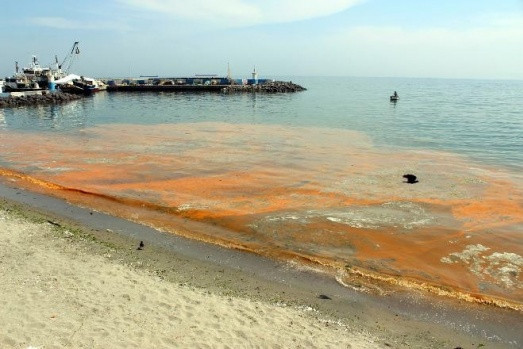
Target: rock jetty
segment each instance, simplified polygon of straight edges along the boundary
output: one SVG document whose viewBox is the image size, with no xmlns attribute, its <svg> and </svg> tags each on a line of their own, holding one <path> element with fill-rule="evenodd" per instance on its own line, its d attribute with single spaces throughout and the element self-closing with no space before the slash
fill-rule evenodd
<svg viewBox="0 0 523 349">
<path fill-rule="evenodd" d="M 222 92 L 226 93 L 243 92 L 250 92 L 273 93 L 290 93 L 304 91 L 307 89 L 291 82 L 277 81 L 272 81 L 261 84 L 255 85 L 231 85 L 223 88 Z"/>
<path fill-rule="evenodd" d="M 0 108 L 31 106 L 49 104 L 60 104 L 75 100 L 80 99 L 84 97 L 81 95 L 59 92 L 54 93 L 47 93 L 35 95 L 17 96 L 11 96 L 3 98 L 0 98 Z"/>
</svg>

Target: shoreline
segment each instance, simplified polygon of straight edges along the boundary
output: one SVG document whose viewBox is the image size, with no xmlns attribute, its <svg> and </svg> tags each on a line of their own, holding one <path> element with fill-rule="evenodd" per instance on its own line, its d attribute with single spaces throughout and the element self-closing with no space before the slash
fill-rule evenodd
<svg viewBox="0 0 523 349">
<path fill-rule="evenodd" d="M 522 314 L 522 305 L 517 300 L 474 292 L 466 291 L 458 287 L 454 288 L 426 280 L 406 277 L 405 276 L 376 271 L 371 268 L 362 268 L 357 265 L 350 265 L 342 266 L 331 264 L 329 260 L 308 256 L 292 251 L 284 251 L 283 257 L 255 249 L 256 246 L 224 238 L 215 238 L 225 232 L 229 233 L 227 226 L 223 227 L 212 222 L 206 222 L 190 219 L 191 215 L 171 216 L 169 225 L 162 224 L 153 217 L 147 217 L 147 213 L 151 211 L 162 211 L 169 208 L 137 200 L 122 200 L 118 198 L 79 189 L 71 188 L 26 175 L 17 171 L 0 169 L 4 177 L 15 181 L 19 188 L 39 193 L 42 197 L 50 197 L 68 201 L 77 206 L 88 207 L 92 210 L 101 210 L 104 214 L 133 222 L 167 234 L 225 249 L 227 251 L 232 251 L 255 255 L 261 258 L 278 261 L 277 263 L 294 263 L 299 264 L 304 268 L 315 269 L 329 275 L 329 279 L 335 279 L 338 283 L 350 288 L 356 285 L 359 290 L 367 290 L 374 293 L 383 294 L 397 291 L 402 292 L 417 291 L 429 297 L 441 297 L 455 300 L 513 310 Z M 125 213 L 128 205 L 135 211 Z M 41 190 L 41 188 L 53 189 L 53 191 Z M 143 211 L 144 215 L 138 215 L 137 211 Z M 83 224 L 90 225 L 88 218 Z M 91 200 L 84 200 L 84 196 L 89 197 Z M 70 217 L 73 221 L 78 218 Z"/>
<path fill-rule="evenodd" d="M 255 255 L 190 240 L 101 213 L 71 205 L 62 200 L 0 184 L 0 196 L 7 200 L 2 204 L 11 207 L 22 205 L 22 212 L 38 212 L 61 226 L 71 225 L 76 226 L 82 231 L 87 230 L 98 244 L 109 244 L 121 251 L 120 258 L 126 263 L 136 263 L 141 261 L 141 268 L 155 270 L 156 275 L 170 282 L 186 283 L 208 291 L 272 303 L 306 306 L 317 310 L 319 314 L 344 321 L 359 331 L 367 331 L 383 339 L 383 343 L 396 343 L 393 347 L 403 347 L 401 341 L 415 347 L 430 347 L 436 343 L 452 346 L 470 347 L 482 343 L 488 343 L 488 347 L 516 347 L 523 339 L 517 328 L 522 316 L 517 312 L 433 297 L 416 292 L 397 292 L 383 296 L 368 294 L 342 286 L 330 278 L 312 271 L 303 270 Z M 137 243 L 141 240 L 145 241 L 147 248 L 143 251 L 136 252 Z M 318 298 L 321 294 L 329 296 L 330 300 Z"/>
</svg>

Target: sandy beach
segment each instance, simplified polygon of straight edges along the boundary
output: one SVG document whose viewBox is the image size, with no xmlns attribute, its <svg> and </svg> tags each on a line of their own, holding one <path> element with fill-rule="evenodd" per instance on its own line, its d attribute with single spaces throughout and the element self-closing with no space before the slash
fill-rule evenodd
<svg viewBox="0 0 523 349">
<path fill-rule="evenodd" d="M 113 248 L 107 246 L 104 254 L 94 253 L 91 245 L 97 243 L 85 239 L 68 230 L 47 222 L 35 223 L 0 210 L 1 253 L 0 268 L 3 281 L 0 286 L 2 297 L 0 310 L 1 348 L 154 348 L 187 347 L 264 347 L 272 348 L 307 347 L 329 348 L 352 347 L 378 348 L 380 342 L 374 335 L 354 331 L 343 323 L 323 318 L 309 308 L 299 308 L 210 293 L 187 285 L 165 281 L 156 273 L 110 259 Z"/>
</svg>

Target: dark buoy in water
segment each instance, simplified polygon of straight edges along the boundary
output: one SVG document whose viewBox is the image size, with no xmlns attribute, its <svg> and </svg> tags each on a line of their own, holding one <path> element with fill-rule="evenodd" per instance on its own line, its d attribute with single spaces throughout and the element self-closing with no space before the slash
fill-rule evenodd
<svg viewBox="0 0 523 349">
<path fill-rule="evenodd" d="M 138 246 L 137 250 L 143 250 L 144 246 L 145 246 L 143 241 L 140 241 L 139 248 Z"/>
<path fill-rule="evenodd" d="M 414 183 L 420 182 L 418 181 L 416 176 L 412 174 L 406 174 L 402 176 L 404 177 L 403 178 L 407 179 L 405 180 L 407 181 L 403 183 L 415 184 Z"/>
</svg>

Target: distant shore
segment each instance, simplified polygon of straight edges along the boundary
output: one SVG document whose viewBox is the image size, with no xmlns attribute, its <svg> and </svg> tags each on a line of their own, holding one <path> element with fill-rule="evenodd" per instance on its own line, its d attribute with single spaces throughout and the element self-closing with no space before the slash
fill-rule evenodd
<svg viewBox="0 0 523 349">
<path fill-rule="evenodd" d="M 11 331 L 0 339 L 7 347 L 53 345 L 65 347 L 84 345 L 98 346 L 131 345 L 169 347 L 179 345 L 197 345 L 207 335 L 210 345 L 252 343 L 263 347 L 286 346 L 338 347 L 350 344 L 355 348 L 392 347 L 436 348 L 475 347 L 482 344 L 490 348 L 512 348 L 508 341 L 521 341 L 517 334 L 518 314 L 495 308 L 408 296 L 372 296 L 345 288 L 316 273 L 301 271 L 255 256 L 187 240 L 97 212 L 72 206 L 60 200 L 1 185 L 0 197 L 9 198 L 1 203 L 0 220 L 4 253 L 0 267 L 10 272 L 1 292 L 11 305 L 2 309 L 3 328 Z M 169 343 L 161 340 L 175 337 L 182 326 L 184 335 Z M 140 240 L 145 241 L 144 251 L 135 250 Z M 26 295 L 21 298 L 15 295 L 21 292 Z M 469 325 L 474 331 L 463 331 Z M 127 336 L 119 335 L 125 328 Z M 18 321 L 22 326 L 11 326 Z"/>
</svg>

